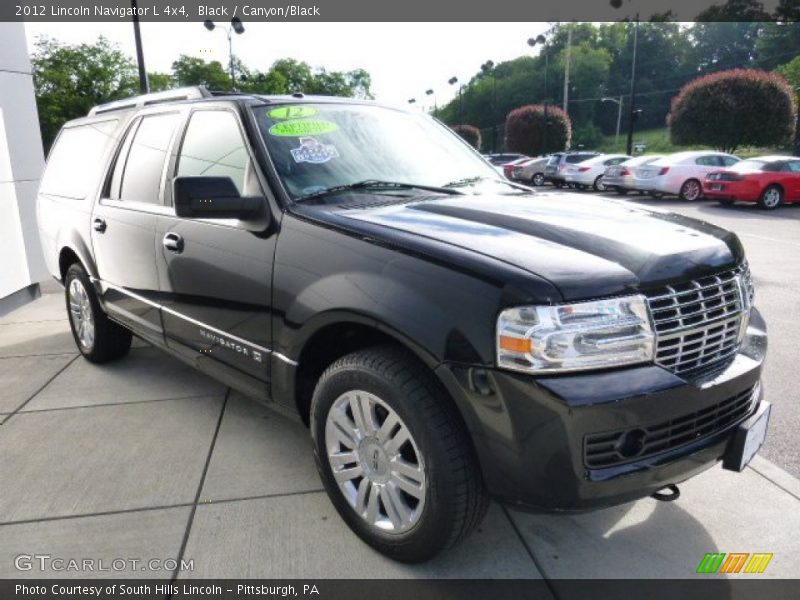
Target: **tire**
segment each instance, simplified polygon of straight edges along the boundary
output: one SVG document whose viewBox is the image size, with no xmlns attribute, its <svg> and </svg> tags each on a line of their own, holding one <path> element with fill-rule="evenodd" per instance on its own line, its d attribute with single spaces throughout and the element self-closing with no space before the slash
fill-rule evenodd
<svg viewBox="0 0 800 600">
<path fill-rule="evenodd" d="M 735 200 L 725 199 L 717 199 L 718 203 L 723 206 L 725 207 L 729 207 L 734 205 Z"/>
<path fill-rule="evenodd" d="M 458 542 L 479 525 L 486 513 L 488 501 L 475 454 L 459 414 L 425 367 L 399 349 L 389 346 L 378 346 L 349 354 L 333 363 L 321 376 L 312 398 L 310 426 L 317 466 L 328 495 L 342 518 L 362 540 L 380 552 L 399 561 L 413 563 L 425 561 Z M 369 408 L 367 412 L 356 418 L 353 406 Z M 392 444 L 403 437 L 403 431 L 409 437 L 399 445 Z M 394 424 L 385 434 L 380 434 L 391 420 Z M 394 483 L 403 479 L 405 487 L 401 490 Z M 387 510 L 390 504 L 402 510 Z M 331 461 L 331 455 L 340 457 L 338 461 Z M 398 471 L 396 465 L 406 463 Z"/>
<path fill-rule="evenodd" d="M 69 267 L 65 276 L 65 300 L 71 329 L 76 345 L 83 356 L 92 363 L 105 363 L 123 357 L 129 352 L 132 336 L 130 331 L 110 320 L 99 305 L 94 289 L 84 268 L 77 262 Z"/>
<path fill-rule="evenodd" d="M 592 186 L 595 191 L 601 192 L 606 191 L 606 187 L 602 182 L 603 175 L 599 175 L 594 181 Z"/>
<path fill-rule="evenodd" d="M 536 187 L 540 187 L 545 185 L 545 179 L 543 173 L 535 173 L 531 179 L 531 185 Z"/>
<path fill-rule="evenodd" d="M 615 187 L 614 190 L 616 194 L 624 196 L 628 194 L 628 190 L 624 188 L 620 187 Z"/>
<path fill-rule="evenodd" d="M 679 199 L 686 201 L 695 201 L 703 197 L 702 186 L 697 179 L 689 179 L 682 184 L 679 193 Z"/>
<path fill-rule="evenodd" d="M 778 207 L 783 201 L 784 192 L 780 186 L 773 184 L 764 189 L 762 192 L 757 205 L 762 209 L 767 210 L 772 210 Z"/>
<path fill-rule="evenodd" d="M 659 192 L 649 192 L 649 196 L 654 199 L 659 199 L 663 197 L 663 193 Z"/>
</svg>

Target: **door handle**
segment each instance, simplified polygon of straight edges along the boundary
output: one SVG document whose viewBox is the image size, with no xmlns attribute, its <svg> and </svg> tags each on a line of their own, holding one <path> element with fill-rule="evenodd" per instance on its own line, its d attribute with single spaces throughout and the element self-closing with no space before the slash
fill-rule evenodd
<svg viewBox="0 0 800 600">
<path fill-rule="evenodd" d="M 104 233 L 107 227 L 106 221 L 103 218 L 97 217 L 93 219 L 93 229 L 100 233 Z"/>
<path fill-rule="evenodd" d="M 169 232 L 164 235 L 162 242 L 164 247 L 168 250 L 175 253 L 181 253 L 184 248 L 184 242 L 183 238 L 178 234 L 173 232 Z"/>
</svg>

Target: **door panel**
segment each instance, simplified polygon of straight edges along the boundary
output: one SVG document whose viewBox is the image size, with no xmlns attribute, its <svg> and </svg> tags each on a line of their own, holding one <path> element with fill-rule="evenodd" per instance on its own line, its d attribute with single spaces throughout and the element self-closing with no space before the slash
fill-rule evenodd
<svg viewBox="0 0 800 600">
<path fill-rule="evenodd" d="M 238 373 L 261 382 L 264 391 L 269 378 L 271 335 L 271 275 L 276 235 L 265 235 L 266 224 L 246 223 L 230 220 L 200 220 L 179 218 L 173 215 L 163 215 L 158 218 L 156 229 L 157 255 L 164 326 L 167 344 L 205 370 L 218 373 L 227 371 L 233 378 Z M 194 175 L 230 176 L 242 194 L 263 195 L 237 118 L 231 110 L 201 110 L 192 112 L 175 165 L 176 175 Z"/>
<path fill-rule="evenodd" d="M 163 211 L 162 181 L 169 149 L 179 114 L 172 112 L 144 116 L 133 123 L 119 152 L 102 199 L 97 203 L 92 216 L 92 240 L 99 276 L 102 281 L 101 294 L 106 307 L 114 317 L 132 326 L 144 336 L 156 341 L 162 339 L 162 327 L 157 302 L 159 286 L 156 264 L 156 244 L 155 235 L 158 211 Z"/>
</svg>

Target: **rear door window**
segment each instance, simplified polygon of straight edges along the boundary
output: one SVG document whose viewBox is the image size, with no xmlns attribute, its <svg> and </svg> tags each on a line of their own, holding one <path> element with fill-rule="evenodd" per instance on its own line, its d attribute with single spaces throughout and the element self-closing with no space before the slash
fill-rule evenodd
<svg viewBox="0 0 800 600">
<path fill-rule="evenodd" d="M 161 185 L 172 135 L 179 118 L 179 113 L 163 113 L 165 114 L 148 115 L 142 118 L 131 133 L 132 138 L 128 148 L 126 157 L 120 156 L 116 169 L 123 168 L 118 199 L 127 202 L 137 202 L 151 204 L 162 204 Z"/>
<path fill-rule="evenodd" d="M 90 124 L 67 127 L 61 131 L 50 153 L 40 188 L 40 193 L 74 199 L 83 199 L 96 189 L 103 167 L 103 157 L 106 149 L 113 140 L 113 134 L 118 124 L 118 120 L 114 119 Z"/>
</svg>

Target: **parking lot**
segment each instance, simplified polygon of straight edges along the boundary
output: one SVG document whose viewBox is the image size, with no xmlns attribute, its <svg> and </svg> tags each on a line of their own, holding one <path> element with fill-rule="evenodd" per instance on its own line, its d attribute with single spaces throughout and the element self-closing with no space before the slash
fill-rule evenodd
<svg viewBox="0 0 800 600">
<path fill-rule="evenodd" d="M 767 398 L 775 404 L 767 447 L 741 475 L 714 468 L 681 486 L 681 500 L 666 504 L 649 499 L 581 515 L 525 514 L 494 504 L 480 530 L 459 547 L 424 565 L 410 566 L 392 562 L 363 545 L 342 522 L 325 495 L 314 468 L 309 437 L 305 428 L 232 392 L 144 344 L 138 342 L 128 358 L 109 366 L 97 367 L 78 357 L 69 330 L 59 288 L 49 282 L 41 299 L 0 318 L 0 577 L 126 576 L 166 578 L 179 577 L 371 578 L 392 577 L 567 578 L 582 577 L 691 578 L 707 552 L 769 552 L 775 555 L 762 577 L 793 577 L 800 571 L 800 462 L 795 446 L 800 425 L 800 395 L 793 376 L 797 354 L 794 340 L 800 333 L 800 206 L 765 212 L 746 205 L 726 209 L 714 204 L 631 198 L 627 200 L 680 212 L 736 230 L 747 249 L 757 289 L 757 302 L 771 327 L 770 352 L 764 378 Z M 192 570 L 145 571 L 129 566 L 120 572 L 18 571 L 14 557 L 39 553 L 64 558 L 193 560 Z"/>
</svg>

